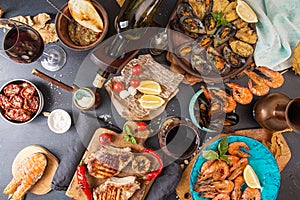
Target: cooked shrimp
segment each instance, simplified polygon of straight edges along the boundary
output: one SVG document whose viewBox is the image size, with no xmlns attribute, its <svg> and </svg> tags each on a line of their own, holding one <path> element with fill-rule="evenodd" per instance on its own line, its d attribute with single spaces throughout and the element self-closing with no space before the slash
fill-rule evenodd
<svg viewBox="0 0 300 200">
<path fill-rule="evenodd" d="M 216 161 L 212 163 L 207 169 L 202 172 L 204 173 L 200 173 L 198 179 L 199 181 L 203 181 L 213 177 L 213 174 L 218 170 L 218 166 L 217 161 Z"/>
<path fill-rule="evenodd" d="M 233 190 L 234 186 L 234 183 L 232 181 L 228 180 L 224 180 L 222 181 L 218 181 L 213 183 L 213 185 L 218 192 L 221 193 L 229 193 Z"/>
<path fill-rule="evenodd" d="M 234 200 L 239 200 L 241 198 L 242 194 L 241 188 L 245 181 L 244 180 L 243 176 L 238 176 L 234 181 L 234 188 L 231 194 L 231 199 Z"/>
<path fill-rule="evenodd" d="M 230 172 L 232 172 L 241 167 L 242 166 L 246 166 L 248 164 L 248 160 L 247 157 L 243 157 L 245 158 L 242 158 L 234 165 L 230 168 Z"/>
<path fill-rule="evenodd" d="M 213 180 L 225 180 L 226 178 L 229 174 L 229 167 L 225 161 L 218 160 L 217 163 L 218 161 L 217 165 L 218 163 L 218 168 L 216 172 L 215 172 L 213 176 Z"/>
<path fill-rule="evenodd" d="M 195 188 L 194 191 L 197 192 L 217 192 L 214 186 L 212 185 L 202 185 L 200 186 Z"/>
<path fill-rule="evenodd" d="M 261 194 L 259 190 L 260 189 L 256 189 L 247 187 L 244 191 L 242 195 L 242 199 L 245 200 L 261 200 Z"/>
<path fill-rule="evenodd" d="M 225 113 L 229 113 L 233 111 L 236 107 L 236 102 L 233 98 L 233 97 L 229 95 L 229 94 L 222 90 L 212 90 L 212 94 L 213 93 L 215 97 L 213 98 L 219 97 L 224 103 L 224 107 L 223 109 Z"/>
<path fill-rule="evenodd" d="M 241 104 L 248 104 L 252 102 L 253 96 L 251 92 L 248 88 L 238 84 L 234 83 L 226 83 L 228 87 L 230 87 L 232 89 L 233 99 L 237 102 Z"/>
<path fill-rule="evenodd" d="M 229 165 L 230 169 L 235 166 L 236 166 L 236 163 L 237 165 L 240 159 L 239 157 L 231 155 L 226 155 L 226 156 L 229 161 Z"/>
<path fill-rule="evenodd" d="M 240 157 L 250 157 L 250 154 L 245 152 L 241 150 L 242 147 L 246 149 L 248 152 L 250 149 L 246 143 L 244 142 L 234 142 L 230 144 L 229 143 L 228 150 L 229 154 Z"/>
<path fill-rule="evenodd" d="M 245 168 L 248 164 L 248 159 L 246 158 L 242 158 L 241 161 L 242 159 L 245 161 L 242 161 L 240 166 L 232 172 L 230 176 L 229 175 L 228 180 L 233 180 L 237 178 L 238 176 L 242 175 Z"/>
<path fill-rule="evenodd" d="M 270 88 L 269 87 L 265 82 L 265 79 L 264 79 L 254 72 L 245 70 L 244 73 L 246 73 L 249 77 L 250 78 L 248 82 L 248 86 L 250 90 L 252 93 L 253 94 L 257 96 L 262 96 L 266 95 L 269 91 Z M 257 85 L 253 86 L 252 81 Z"/>
<path fill-rule="evenodd" d="M 276 71 L 274 71 L 264 66 L 261 66 L 256 68 L 258 70 L 263 74 L 269 78 L 264 80 L 266 81 L 265 82 L 269 87 L 274 88 L 278 88 L 282 86 L 284 82 L 284 78 L 282 74 Z"/>
<path fill-rule="evenodd" d="M 219 194 L 216 192 L 203 192 L 201 195 L 202 198 L 213 198 L 217 196 Z"/>
<path fill-rule="evenodd" d="M 201 172 L 201 174 L 211 166 L 214 161 L 215 160 L 206 160 L 208 161 L 204 162 L 201 168 L 200 174 Z"/>
<path fill-rule="evenodd" d="M 215 197 L 211 200 L 230 200 L 230 196 L 228 194 L 224 194 L 222 193 L 220 194 L 219 194 Z"/>
</svg>

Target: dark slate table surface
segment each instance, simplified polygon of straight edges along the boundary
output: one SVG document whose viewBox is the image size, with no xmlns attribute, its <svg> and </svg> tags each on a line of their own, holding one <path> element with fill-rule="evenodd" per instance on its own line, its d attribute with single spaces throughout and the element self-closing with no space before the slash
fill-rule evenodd
<svg viewBox="0 0 300 200">
<path fill-rule="evenodd" d="M 11 165 L 15 157 L 21 149 L 29 145 L 36 144 L 46 147 L 48 149 L 61 160 L 68 154 L 67 146 L 72 145 L 69 138 L 76 134 L 76 130 L 73 125 L 67 133 L 61 135 L 57 135 L 51 132 L 47 125 L 47 119 L 40 114 L 32 123 L 22 126 L 16 126 L 6 123 L 2 118 L 0 121 L 0 133 L 1 137 L 0 144 L 0 191 L 8 184 L 12 177 L 11 172 Z M 72 95 L 55 86 L 49 84 L 38 78 L 31 75 L 31 69 L 36 68 L 55 78 L 60 80 L 69 85 L 75 82 L 77 72 L 82 62 L 91 51 L 77 52 L 68 49 L 58 42 L 57 44 L 61 46 L 65 49 L 68 58 L 66 64 L 62 70 L 55 72 L 49 72 L 43 69 L 38 61 L 28 65 L 19 64 L 7 59 L 0 57 L 0 86 L 11 79 L 20 78 L 27 79 L 35 83 L 45 96 L 45 102 L 44 111 L 50 111 L 58 108 L 62 108 L 72 113 Z M 292 152 L 292 158 L 282 173 L 281 185 L 278 198 L 282 200 L 291 199 L 297 199 L 300 194 L 300 162 L 300 154 L 298 148 L 300 141 L 300 135 L 293 133 L 288 133 L 284 135 Z M 56 12 L 45 0 L 41 1 L 31 0 L 22 1 L 14 0 L 0 0 L 0 6 L 4 8 L 5 12 L 5 17 L 12 17 L 18 15 L 35 15 L 41 12 L 45 12 L 51 14 L 53 20 L 55 18 Z M 240 116 L 240 123 L 234 128 L 238 129 L 253 128 L 259 127 L 253 118 L 252 113 L 252 109 L 255 101 L 260 98 L 255 98 L 253 102 L 246 106 L 238 105 L 237 112 Z M 271 91 L 279 91 L 286 94 L 291 98 L 300 96 L 300 91 L 298 88 L 300 84 L 300 77 L 296 75 L 290 70 L 284 74 L 286 82 L 282 88 Z M 173 10 L 176 0 L 166 0 L 161 9 L 155 18 L 155 22 L 163 26 L 167 24 L 169 16 Z M 97 0 L 104 6 L 108 13 L 110 22 L 108 36 L 115 34 L 113 23 L 115 16 L 118 14 L 119 8 L 114 0 L 109 1 Z M 70 199 L 64 195 L 65 191 L 52 191 L 47 194 L 42 196 L 27 194 L 26 199 L 53 200 Z M 176 97 L 177 99 L 188 99 L 185 95 L 193 95 L 184 93 L 186 86 L 180 86 L 180 92 Z M 68 1 L 52 0 L 59 8 Z M 101 114 L 109 113 L 112 111 L 102 107 L 99 112 Z M 112 120 L 120 124 L 124 122 L 117 116 Z M 167 108 L 171 114 L 174 114 L 174 108 L 171 104 Z M 105 104 L 109 104 L 109 97 L 104 95 L 103 100 Z M 189 116 L 185 109 L 181 109 L 183 115 Z M 6 199 L 8 195 L 3 195 L 1 192 L 0 199 Z M 159 61 L 165 63 L 164 57 L 158 57 Z M 247 79 L 242 79 L 237 81 L 245 84 Z M 175 199 L 175 194 L 169 197 L 168 199 Z M 105 94 L 105 91 L 100 92 Z M 183 104 L 187 103 L 187 100 Z"/>
</svg>

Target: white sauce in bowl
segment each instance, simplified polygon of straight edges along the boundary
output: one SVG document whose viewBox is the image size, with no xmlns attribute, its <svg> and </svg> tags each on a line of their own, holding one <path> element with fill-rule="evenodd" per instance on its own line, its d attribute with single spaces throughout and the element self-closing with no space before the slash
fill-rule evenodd
<svg viewBox="0 0 300 200">
<path fill-rule="evenodd" d="M 65 111 L 61 109 L 55 109 L 57 110 L 52 111 L 48 117 L 48 126 L 52 132 L 60 134 L 67 132 L 69 129 L 71 125 L 71 118 L 69 114 Z"/>
</svg>

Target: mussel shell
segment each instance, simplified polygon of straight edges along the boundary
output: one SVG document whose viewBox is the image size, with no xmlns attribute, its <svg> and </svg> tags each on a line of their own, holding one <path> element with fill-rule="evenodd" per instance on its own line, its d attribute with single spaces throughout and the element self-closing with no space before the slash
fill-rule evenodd
<svg viewBox="0 0 300 200">
<path fill-rule="evenodd" d="M 208 15 L 207 13 L 204 17 L 204 25 L 206 29 L 207 34 L 214 34 L 216 32 L 217 28 L 217 24 L 212 14 L 210 12 Z"/>
<path fill-rule="evenodd" d="M 215 48 L 226 42 L 230 39 L 236 34 L 237 30 L 235 26 L 221 26 L 217 31 L 215 35 L 216 37 L 214 39 L 214 46 Z"/>
<path fill-rule="evenodd" d="M 194 17 L 194 15 L 192 7 L 187 3 L 181 3 L 177 6 L 177 10 L 176 10 L 178 18 L 180 18 L 184 16 L 187 16 Z"/>
<path fill-rule="evenodd" d="M 206 13 L 210 13 L 212 10 L 213 4 L 213 0 L 204 0 L 205 6 L 205 11 Z"/>
<path fill-rule="evenodd" d="M 244 66 L 244 65 L 246 62 L 245 58 L 242 57 L 234 53 L 230 48 L 226 46 L 225 48 L 224 46 L 223 53 L 224 57 L 229 64 L 234 68 L 238 68 Z"/>
<path fill-rule="evenodd" d="M 239 115 L 235 113 L 231 112 L 233 113 L 226 113 L 224 124 L 224 126 L 233 126 L 237 124 L 238 124 L 239 120 Z"/>
<path fill-rule="evenodd" d="M 175 19 L 173 19 L 170 23 L 170 28 L 174 30 L 179 32 L 183 32 L 183 30 L 180 24 L 179 20 Z"/>
<path fill-rule="evenodd" d="M 207 48 L 212 44 L 214 36 L 212 35 L 201 35 L 201 36 L 197 38 L 195 42 L 200 46 L 204 48 Z"/>
<path fill-rule="evenodd" d="M 178 57 L 185 58 L 189 57 L 191 54 L 193 49 L 192 44 L 193 43 L 188 42 L 188 43 L 181 44 L 176 50 L 175 52 Z"/>
<path fill-rule="evenodd" d="M 208 53 L 208 58 L 211 63 L 213 63 L 213 67 L 212 70 L 213 70 L 217 73 L 224 74 L 230 71 L 230 66 L 226 61 L 224 57 L 215 49 L 212 47 L 208 47 L 207 51 Z"/>
<path fill-rule="evenodd" d="M 192 68 L 200 74 L 203 75 L 208 75 L 212 70 L 213 62 L 212 64 L 208 58 L 207 50 L 197 44 L 199 43 L 197 43 L 193 45 L 193 49 L 190 60 L 192 67 Z"/>
<path fill-rule="evenodd" d="M 200 19 L 192 17 L 186 16 L 180 18 L 180 23 L 183 28 L 188 31 L 193 33 L 206 34 L 206 30 L 203 24 Z"/>
<path fill-rule="evenodd" d="M 197 116 L 199 124 L 202 127 L 207 127 L 209 123 L 210 118 L 209 115 L 209 105 L 206 99 L 200 96 L 201 97 L 198 97 L 197 101 L 199 106 L 196 109 L 195 107 L 195 111 L 198 111 L 198 116 Z"/>
</svg>

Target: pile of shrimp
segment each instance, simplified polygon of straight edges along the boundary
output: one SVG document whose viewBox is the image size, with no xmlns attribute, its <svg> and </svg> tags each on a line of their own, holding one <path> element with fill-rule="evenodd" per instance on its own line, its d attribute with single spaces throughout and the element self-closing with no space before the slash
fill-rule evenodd
<svg viewBox="0 0 300 200">
<path fill-rule="evenodd" d="M 253 95 L 259 96 L 263 96 L 269 93 L 270 88 L 278 88 L 282 86 L 284 82 L 284 78 L 282 74 L 276 71 L 274 71 L 265 66 L 261 66 L 259 67 L 254 68 L 266 77 L 267 78 L 264 78 L 253 71 L 249 71 L 245 70 L 243 72 L 249 77 L 248 86 L 248 87 L 243 86 L 235 83 L 226 83 L 226 84 L 230 89 L 231 87 L 233 99 L 237 102 L 241 104 L 250 104 L 253 98 Z"/>
<path fill-rule="evenodd" d="M 234 142 L 229 144 L 228 149 L 228 155 L 224 155 L 228 158 L 228 164 L 223 160 L 209 160 L 204 162 L 198 175 L 197 180 L 194 185 L 194 192 L 200 192 L 201 198 L 209 198 L 213 200 L 261 200 L 261 195 L 260 190 L 248 187 L 243 191 L 242 190 L 245 182 L 243 176 L 243 172 L 245 168 L 248 164 L 248 157 L 250 157 L 249 153 L 242 151 L 241 148 L 245 148 L 247 151 L 250 150 L 247 144 L 243 142 Z"/>
</svg>

